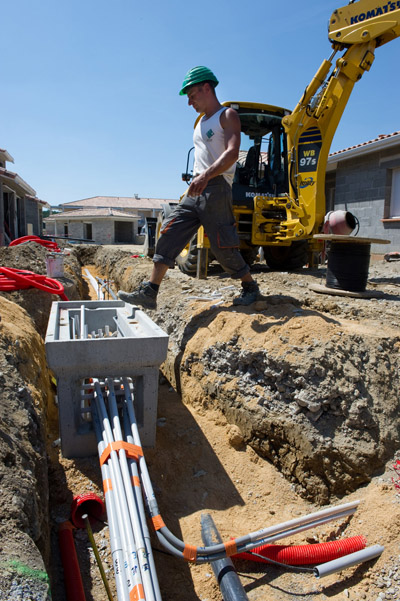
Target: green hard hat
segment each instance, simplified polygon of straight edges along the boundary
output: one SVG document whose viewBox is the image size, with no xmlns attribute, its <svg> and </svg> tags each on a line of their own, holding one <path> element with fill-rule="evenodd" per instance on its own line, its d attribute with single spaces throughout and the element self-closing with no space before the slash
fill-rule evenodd
<svg viewBox="0 0 400 601">
<path fill-rule="evenodd" d="M 211 70 L 206 67 L 202 66 L 198 66 L 191 69 L 187 72 L 184 80 L 182 86 L 182 88 L 179 93 L 181 95 L 185 95 L 189 87 L 193 85 L 208 81 L 212 83 L 215 88 L 218 85 L 219 81 Z"/>
</svg>

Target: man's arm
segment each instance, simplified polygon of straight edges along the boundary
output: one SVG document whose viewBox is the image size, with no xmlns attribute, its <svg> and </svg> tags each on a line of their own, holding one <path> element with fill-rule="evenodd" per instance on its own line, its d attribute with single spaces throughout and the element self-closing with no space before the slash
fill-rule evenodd
<svg viewBox="0 0 400 601">
<path fill-rule="evenodd" d="M 209 180 L 223 173 L 237 161 L 239 155 L 241 123 L 237 112 L 233 108 L 228 108 L 221 114 L 220 121 L 221 125 L 224 130 L 225 142 L 225 150 L 215 162 L 206 170 L 200 174 L 194 177 L 189 187 L 187 194 L 190 196 L 197 196 L 201 194 L 206 187 Z"/>
</svg>

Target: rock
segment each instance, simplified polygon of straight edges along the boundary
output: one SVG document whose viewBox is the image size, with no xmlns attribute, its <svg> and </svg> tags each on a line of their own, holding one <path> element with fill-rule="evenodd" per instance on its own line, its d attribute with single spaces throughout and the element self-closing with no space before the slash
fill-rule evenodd
<svg viewBox="0 0 400 601">
<path fill-rule="evenodd" d="M 228 430 L 227 433 L 229 443 L 232 447 L 237 448 L 238 448 L 243 445 L 244 441 L 243 435 L 242 435 L 241 431 L 238 426 L 234 425 L 231 425 Z"/>
</svg>

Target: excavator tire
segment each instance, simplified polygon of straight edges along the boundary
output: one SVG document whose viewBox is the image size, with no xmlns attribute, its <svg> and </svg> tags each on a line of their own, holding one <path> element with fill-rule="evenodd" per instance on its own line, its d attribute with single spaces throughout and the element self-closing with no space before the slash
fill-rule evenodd
<svg viewBox="0 0 400 601">
<path fill-rule="evenodd" d="M 197 241 L 197 233 L 190 241 L 189 243 L 176 258 L 176 262 L 180 270 L 187 275 L 195 277 L 197 270 L 197 258 L 198 254 Z"/>
<path fill-rule="evenodd" d="M 263 247 L 264 256 L 267 264 L 271 270 L 292 271 L 302 268 L 308 261 L 308 244 L 307 240 L 302 240 L 297 242 L 293 242 L 290 246 L 269 246 Z"/>
</svg>

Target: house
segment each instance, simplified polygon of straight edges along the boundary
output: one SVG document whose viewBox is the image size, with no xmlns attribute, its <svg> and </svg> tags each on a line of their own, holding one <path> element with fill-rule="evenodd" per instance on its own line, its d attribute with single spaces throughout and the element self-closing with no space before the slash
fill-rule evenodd
<svg viewBox="0 0 400 601">
<path fill-rule="evenodd" d="M 171 201 L 165 199 L 141 198 L 137 195 L 132 197 L 97 196 L 61 204 L 58 208 L 62 211 L 52 214 L 44 220 L 46 235 L 64 237 L 71 239 L 85 240 L 94 242 L 98 244 L 131 244 L 143 242 L 143 238 L 140 234 L 140 230 L 147 217 L 156 218 L 163 205 Z"/>
<path fill-rule="evenodd" d="M 360 224 L 359 235 L 363 237 L 386 239 L 391 241 L 390 245 L 371 244 L 371 251 L 382 255 L 389 251 L 400 252 L 400 130 L 387 135 L 381 135 L 374 139 L 330 154 L 328 160 L 326 178 L 326 188 L 327 210 L 347 210 L 356 216 Z"/>
<path fill-rule="evenodd" d="M 0 246 L 5 246 L 15 239 L 27 235 L 42 235 L 42 209 L 50 206 L 47 203 L 37 198 L 35 190 L 24 181 L 17 173 L 10 171 L 7 167 L 8 162 L 14 163 L 13 157 L 4 149 L 0 149 Z"/>
</svg>

